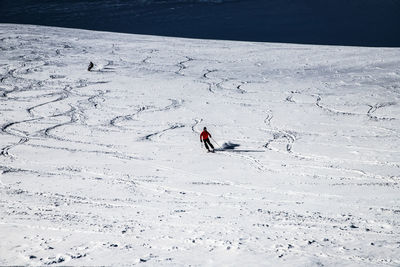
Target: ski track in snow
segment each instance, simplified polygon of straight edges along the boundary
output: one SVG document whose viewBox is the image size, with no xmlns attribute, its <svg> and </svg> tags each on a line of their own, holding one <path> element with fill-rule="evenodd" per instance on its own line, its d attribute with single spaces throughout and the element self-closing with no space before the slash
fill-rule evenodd
<svg viewBox="0 0 400 267">
<path fill-rule="evenodd" d="M 148 263 L 152 265 L 297 266 L 349 265 L 356 266 L 400 266 L 399 248 L 400 222 L 400 53 L 399 49 L 318 46 L 197 40 L 106 33 L 22 25 L 0 25 L 0 239 L 0 265 L 129 265 Z M 206 125 L 216 140 L 217 153 L 206 153 L 199 143 L 199 134 Z M 225 143 L 233 144 L 231 149 L 220 149 Z M 86 71 L 90 61 L 95 64 L 92 71 Z"/>
</svg>

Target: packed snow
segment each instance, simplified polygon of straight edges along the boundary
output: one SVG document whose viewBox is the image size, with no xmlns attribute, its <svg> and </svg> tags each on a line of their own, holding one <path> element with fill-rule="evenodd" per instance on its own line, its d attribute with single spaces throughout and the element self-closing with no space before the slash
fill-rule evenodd
<svg viewBox="0 0 400 267">
<path fill-rule="evenodd" d="M 300 266 L 345 265 L 356 266 L 400 266 L 400 48 L 370 48 L 220 41 L 170 38 L 21 25 L 0 24 L 0 265 L 130 265 L 142 263 L 150 265 L 239 266 Z M 205 125 L 212 135 L 216 153 L 207 153 L 198 136 Z M 87 70 L 90 61 L 94 63 L 92 71 Z"/>
</svg>

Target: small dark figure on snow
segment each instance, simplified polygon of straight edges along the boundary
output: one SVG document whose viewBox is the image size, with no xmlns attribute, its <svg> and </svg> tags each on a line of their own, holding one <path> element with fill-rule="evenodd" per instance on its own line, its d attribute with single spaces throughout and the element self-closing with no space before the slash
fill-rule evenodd
<svg viewBox="0 0 400 267">
<path fill-rule="evenodd" d="M 94 63 L 90 61 L 89 66 L 88 64 L 88 69 L 86 70 L 91 71 L 94 66 Z"/>
<path fill-rule="evenodd" d="M 210 152 L 214 152 L 214 147 L 211 143 L 209 139 L 210 136 L 210 138 L 212 137 L 210 133 L 208 132 L 206 127 L 204 127 L 203 131 L 200 135 L 200 142 L 202 142 L 204 141 L 205 146 L 209 153 Z M 211 147 L 211 151 L 209 147 L 209 145 Z"/>
</svg>

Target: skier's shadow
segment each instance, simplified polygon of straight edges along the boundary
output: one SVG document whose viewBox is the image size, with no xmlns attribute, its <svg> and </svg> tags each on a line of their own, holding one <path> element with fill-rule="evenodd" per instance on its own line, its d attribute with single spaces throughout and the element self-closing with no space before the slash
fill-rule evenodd
<svg viewBox="0 0 400 267">
<path fill-rule="evenodd" d="M 219 148 L 215 149 L 215 151 L 235 152 L 265 152 L 264 150 L 260 150 L 242 149 L 235 149 L 241 145 L 239 144 L 238 144 L 230 142 L 226 142 Z"/>
</svg>

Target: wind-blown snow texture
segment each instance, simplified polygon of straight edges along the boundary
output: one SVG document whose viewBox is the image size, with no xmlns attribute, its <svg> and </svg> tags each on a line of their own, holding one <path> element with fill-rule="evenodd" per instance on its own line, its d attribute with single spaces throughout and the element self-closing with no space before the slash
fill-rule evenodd
<svg viewBox="0 0 400 267">
<path fill-rule="evenodd" d="M 399 265 L 400 203 L 399 177 L 400 165 L 400 49 L 317 46 L 193 40 L 2 24 L 0 28 L 0 265 L 129 265 L 144 262 L 154 265 L 286 265 L 290 266 L 329 265 Z M 210 155 L 200 146 L 199 133 L 203 126 L 207 126 L 218 144 L 227 148 Z M 89 61 L 95 62 L 94 71 L 87 72 Z"/>
</svg>

